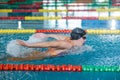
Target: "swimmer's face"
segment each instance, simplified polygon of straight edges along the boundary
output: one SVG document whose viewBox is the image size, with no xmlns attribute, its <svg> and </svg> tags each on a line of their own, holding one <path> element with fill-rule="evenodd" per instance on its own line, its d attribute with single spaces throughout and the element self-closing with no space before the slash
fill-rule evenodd
<svg viewBox="0 0 120 80">
<path fill-rule="evenodd" d="M 86 36 L 85 34 L 82 38 L 82 39 L 86 41 Z"/>
<path fill-rule="evenodd" d="M 84 35 L 84 36 L 77 40 L 81 41 L 79 42 L 82 43 L 84 44 L 86 40 L 86 35 Z"/>
<path fill-rule="evenodd" d="M 86 40 L 86 36 L 85 34 L 82 38 L 84 42 L 83 41 L 83 46 L 85 44 Z"/>
</svg>

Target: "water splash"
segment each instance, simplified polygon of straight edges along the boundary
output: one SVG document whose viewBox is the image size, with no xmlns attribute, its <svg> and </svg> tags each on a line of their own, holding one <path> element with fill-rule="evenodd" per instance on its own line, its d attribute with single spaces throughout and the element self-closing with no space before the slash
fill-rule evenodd
<svg viewBox="0 0 120 80">
<path fill-rule="evenodd" d="M 20 45 L 15 41 L 17 40 L 13 40 L 11 41 L 7 44 L 6 54 L 7 52 L 10 56 L 17 57 L 24 57 L 28 55 L 33 51 L 39 48 L 28 48 Z M 30 36 L 28 40 L 25 42 L 33 43 L 38 42 L 42 42 L 47 40 L 47 38 L 38 38 L 34 37 L 34 35 Z"/>
<path fill-rule="evenodd" d="M 85 46 L 78 47 L 74 47 L 62 53 L 64 54 L 61 55 L 78 55 L 83 53 L 87 51 L 94 51 L 93 47 L 88 45 L 83 45 Z"/>
</svg>

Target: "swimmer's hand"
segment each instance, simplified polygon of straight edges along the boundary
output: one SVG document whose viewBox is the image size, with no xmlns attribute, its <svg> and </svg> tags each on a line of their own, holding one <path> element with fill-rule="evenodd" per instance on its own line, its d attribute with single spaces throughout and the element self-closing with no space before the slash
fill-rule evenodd
<svg viewBox="0 0 120 80">
<path fill-rule="evenodd" d="M 21 40 L 17 40 L 17 43 L 22 46 L 29 47 L 30 44 L 26 42 Z"/>
</svg>

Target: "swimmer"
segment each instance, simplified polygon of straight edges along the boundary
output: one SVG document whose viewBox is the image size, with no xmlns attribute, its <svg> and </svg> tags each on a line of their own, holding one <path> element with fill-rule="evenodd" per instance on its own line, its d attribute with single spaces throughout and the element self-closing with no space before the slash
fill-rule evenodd
<svg viewBox="0 0 120 80">
<path fill-rule="evenodd" d="M 75 28 L 75 30 L 74 28 L 70 34 L 70 37 L 62 35 L 56 34 L 51 34 L 37 33 L 36 32 L 35 37 L 40 38 L 42 37 L 47 38 L 52 37 L 50 38 L 54 38 L 57 40 L 53 41 L 45 42 L 29 43 L 25 42 L 21 40 L 17 40 L 17 43 L 22 46 L 30 48 L 48 48 L 48 50 L 43 52 L 38 51 L 34 51 L 30 53 L 29 54 L 28 56 L 24 57 L 11 57 L 6 60 L 19 61 L 34 60 L 42 60 L 42 59 L 54 57 L 61 54 L 62 53 L 63 53 L 68 50 L 76 46 L 80 47 L 85 43 L 86 39 L 86 31 L 82 30 L 84 29 L 79 28 Z"/>
</svg>

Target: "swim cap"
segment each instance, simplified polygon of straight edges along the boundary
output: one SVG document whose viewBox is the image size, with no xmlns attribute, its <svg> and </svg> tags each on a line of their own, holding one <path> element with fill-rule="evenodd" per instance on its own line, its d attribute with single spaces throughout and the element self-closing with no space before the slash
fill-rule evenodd
<svg viewBox="0 0 120 80">
<path fill-rule="evenodd" d="M 73 29 L 70 35 L 71 35 L 71 40 L 77 40 L 84 36 L 86 34 L 85 30 L 84 30 L 80 28 L 76 28 L 74 29 Z"/>
</svg>

